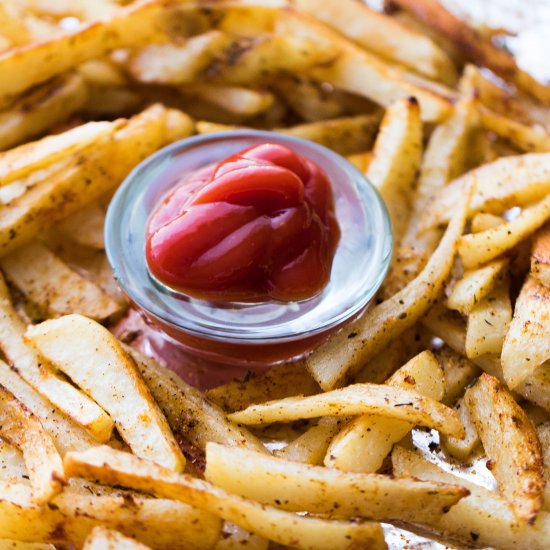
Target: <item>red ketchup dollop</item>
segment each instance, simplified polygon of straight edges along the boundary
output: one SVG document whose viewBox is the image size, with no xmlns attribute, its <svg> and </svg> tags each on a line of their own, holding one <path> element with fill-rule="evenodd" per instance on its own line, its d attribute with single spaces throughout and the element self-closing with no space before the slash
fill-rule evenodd
<svg viewBox="0 0 550 550">
<path fill-rule="evenodd" d="M 274 299 L 281 301 L 303 300 L 318 294 L 329 280 L 333 258 L 340 234 L 335 214 L 332 190 L 326 174 L 316 163 L 281 145 L 266 143 L 248 149 L 187 175 L 161 202 L 149 219 L 146 238 L 146 258 L 150 272 L 161 282 L 174 289 L 195 297 L 222 300 Z"/>
</svg>

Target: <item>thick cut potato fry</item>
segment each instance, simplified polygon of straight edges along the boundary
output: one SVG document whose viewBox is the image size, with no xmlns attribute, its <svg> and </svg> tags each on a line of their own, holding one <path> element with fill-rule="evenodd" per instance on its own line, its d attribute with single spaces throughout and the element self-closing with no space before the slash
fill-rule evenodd
<svg viewBox="0 0 550 550">
<path fill-rule="evenodd" d="M 123 347 L 134 360 L 140 373 L 154 398 L 163 412 L 171 428 L 178 438 L 183 438 L 199 449 L 204 452 L 208 440 L 236 446 L 242 446 L 265 452 L 264 444 L 246 429 L 228 421 L 223 411 L 205 397 L 202 392 L 188 384 L 174 373 L 163 367 L 151 358 L 145 356 L 133 348 L 127 346 Z"/>
<path fill-rule="evenodd" d="M 430 517 L 444 514 L 446 509 L 468 495 L 468 491 L 456 486 L 423 485 L 411 479 L 395 480 L 383 475 L 346 473 L 332 469 L 292 462 L 244 450 L 209 443 L 207 449 L 207 466 L 204 477 L 214 484 L 230 492 L 266 504 L 275 503 L 277 507 L 290 511 L 306 511 L 321 514 L 328 514 L 332 517 L 367 517 L 375 519 L 397 519 L 405 521 L 421 521 L 423 513 Z"/>
<path fill-rule="evenodd" d="M 373 183 L 380 193 L 388 209 L 391 219 L 395 244 L 399 243 L 407 227 L 411 206 L 414 186 L 422 155 L 422 125 L 418 103 L 414 98 L 408 98 L 391 105 L 386 111 L 381 127 L 374 146 L 373 156 L 366 173 L 367 178 Z"/>
<path fill-rule="evenodd" d="M 550 289 L 550 225 L 545 225 L 537 234 L 534 240 L 531 261 L 531 274 L 546 287 Z"/>
<path fill-rule="evenodd" d="M 72 313 L 78 313 L 97 320 L 105 319 L 121 312 L 122 307 L 96 285 L 68 267 L 64 262 L 45 246 L 37 241 L 21 247 L 0 259 L 0 265 L 8 280 L 22 292 L 24 296 L 52 317 Z"/>
<path fill-rule="evenodd" d="M 173 550 L 178 547 L 184 550 L 206 550 L 212 548 L 219 535 L 220 521 L 215 516 L 173 500 L 147 498 L 140 495 L 112 494 L 97 496 L 86 491 L 80 493 L 67 489 L 55 498 L 48 507 L 40 507 L 33 503 L 30 487 L 20 484 L 10 484 L 0 483 L 0 536 L 28 542 L 50 542 L 57 545 L 74 545 L 79 549 L 93 528 L 99 525 L 118 530 L 124 534 L 160 550 Z"/>
<path fill-rule="evenodd" d="M 393 339 L 410 327 L 425 313 L 436 298 L 452 268 L 455 249 L 464 227 L 470 194 L 466 193 L 456 205 L 453 219 L 434 254 L 419 276 L 391 298 L 374 307 L 356 321 L 338 333 L 306 359 L 306 366 L 323 389 L 328 390 L 342 384 L 346 378 L 352 376 L 364 364 Z"/>
<path fill-rule="evenodd" d="M 386 548 L 379 524 L 368 522 L 331 521 L 296 515 L 263 505 L 226 492 L 205 481 L 187 475 L 177 474 L 137 457 L 102 446 L 88 452 L 67 454 L 64 464 L 68 475 L 94 478 L 106 483 L 113 483 L 149 492 L 157 496 L 171 498 L 182 501 L 217 515 L 263 537 L 278 543 L 302 549 L 321 550 L 353 549 L 360 544 L 375 549 Z"/>
<path fill-rule="evenodd" d="M 544 153 L 533 153 L 524 155 L 505 157 L 472 170 L 443 188 L 424 212 L 421 226 L 423 230 L 435 227 L 451 218 L 454 206 L 464 194 L 466 188 L 473 184 L 475 187 L 469 210 L 469 217 L 481 211 L 499 214 L 514 206 L 522 206 L 544 198 L 550 191 L 550 154 Z"/>
<path fill-rule="evenodd" d="M 432 399 L 423 397 L 417 392 L 385 385 L 367 384 L 354 384 L 345 388 L 307 397 L 292 397 L 257 405 L 253 405 L 242 411 L 230 414 L 229 418 L 235 422 L 254 425 L 278 422 L 287 422 L 300 419 L 324 416 L 345 416 L 367 414 L 374 414 L 396 420 L 400 420 L 437 429 L 444 433 L 459 437 L 463 437 L 463 428 L 454 411 Z"/>
<path fill-rule="evenodd" d="M 10 364 L 20 376 L 46 398 L 62 412 L 85 429 L 100 442 L 106 442 L 110 438 L 113 427 L 113 422 L 105 412 L 93 401 L 69 383 L 56 376 L 49 365 L 29 346 L 24 342 L 25 325 L 14 309 L 12 305 L 8 289 L 0 275 L 0 347 Z M 17 396 L 17 392 L 13 391 L 8 384 L 8 389 Z M 27 404 L 23 398 L 22 403 Z"/>
<path fill-rule="evenodd" d="M 510 291 L 508 281 L 500 284 L 486 296 L 471 310 L 467 320 L 467 328 L 465 346 L 467 357 L 471 359 L 482 355 L 489 354 L 500 356 L 503 348 L 503 344 L 512 318 L 512 308 L 510 298 Z"/>
<path fill-rule="evenodd" d="M 97 140 L 89 150 L 73 155 L 69 166 L 65 166 L 55 174 L 38 184 L 9 204 L 0 206 L 0 256 L 27 242 L 55 223 L 65 218 L 79 209 L 113 191 L 139 162 L 164 145 L 191 134 L 193 130 L 192 120 L 181 112 L 167 109 L 159 105 L 153 105 L 131 119 L 108 138 Z"/>
<path fill-rule="evenodd" d="M 324 460 L 325 466 L 351 472 L 375 472 L 379 470 L 385 458 L 389 455 L 394 444 L 402 439 L 415 426 L 405 421 L 369 415 L 355 418 L 340 431 L 331 442 Z M 394 373 L 386 382 L 390 386 L 418 392 L 422 395 L 439 401 L 443 398 L 445 391 L 445 385 L 444 374 L 436 359 L 430 351 L 424 351 L 412 359 Z"/>
<path fill-rule="evenodd" d="M 518 522 L 509 504 L 496 493 L 445 471 L 418 454 L 397 446 L 392 453 L 393 472 L 397 476 L 413 476 L 420 479 L 459 484 L 470 490 L 470 495 L 459 502 L 446 514 L 427 525 L 444 535 L 457 537 L 465 543 L 498 548 L 505 550 L 544 550 L 550 546 L 550 514 L 542 512 L 533 526 Z"/>
<path fill-rule="evenodd" d="M 376 54 L 391 61 L 401 64 L 431 79 L 452 83 L 456 77 L 456 72 L 452 63 L 443 50 L 438 47 L 428 36 L 419 33 L 402 24 L 395 19 L 369 9 L 366 5 L 349 1 L 343 2 L 338 2 L 334 0 L 293 0 L 292 4 L 299 10 L 308 13 L 342 33 L 350 39 Z"/>
<path fill-rule="evenodd" d="M 44 429 L 38 418 L 34 415 L 6 389 L 0 385 L 0 436 L 6 439 L 21 450 L 32 488 L 34 502 L 41 504 L 47 503 L 62 490 L 64 475 L 62 461 L 51 437 Z"/>
<path fill-rule="evenodd" d="M 114 132 L 117 126 L 109 122 L 89 122 L 62 133 L 45 137 L 40 140 L 25 144 L 0 154 L 0 185 L 6 185 L 31 174 L 39 169 L 48 167 L 78 150 L 85 148 L 104 135 Z"/>
<path fill-rule="evenodd" d="M 465 439 L 461 439 L 445 436 L 441 436 L 441 443 L 443 448 L 448 454 L 457 459 L 465 462 L 479 446 L 481 442 L 475 426 L 470 415 L 468 407 L 465 406 L 463 399 L 461 399 L 456 402 L 455 408 L 461 421 L 465 427 L 466 435 Z"/>
<path fill-rule="evenodd" d="M 153 0 L 141 0 L 127 8 L 123 8 L 112 17 L 106 20 L 85 24 L 75 31 L 41 42 L 33 43 L 27 47 L 11 50 L 0 55 L 0 72 L 4 77 L 0 86 L 0 96 L 13 95 L 65 71 L 85 61 L 103 56 L 114 49 L 142 44 L 164 38 L 164 33 L 160 27 L 163 11 L 161 2 Z"/>
<path fill-rule="evenodd" d="M 295 364 L 291 363 L 273 367 L 265 372 L 255 375 L 253 374 L 244 381 L 235 381 L 227 383 L 207 391 L 207 398 L 228 412 L 232 412 L 243 409 L 250 405 L 274 399 L 278 399 L 299 394 L 304 395 L 312 395 L 320 392 L 320 388 L 307 371 L 301 364 Z"/>
<path fill-rule="evenodd" d="M 504 376 L 510 388 L 514 388 L 528 377 L 540 365 L 550 359 L 550 290 L 539 282 L 533 277 L 528 277 L 523 286 L 515 305 L 513 318 L 505 338 L 502 353 L 502 364 Z"/>
<path fill-rule="evenodd" d="M 0 113 L 0 150 L 15 146 L 48 130 L 58 123 L 65 121 L 69 116 L 82 108 L 87 99 L 87 88 L 81 77 L 75 74 L 64 77 L 60 77 L 46 83 L 17 100 L 11 107 Z"/>
<path fill-rule="evenodd" d="M 508 265 L 507 259 L 498 259 L 475 270 L 465 272 L 461 279 L 458 280 L 452 289 L 451 293 L 447 299 L 447 306 L 451 309 L 457 310 L 464 315 L 468 315 L 480 300 L 482 300 L 493 288 L 497 283 L 504 270 Z"/>
<path fill-rule="evenodd" d="M 349 420 L 347 417 L 333 417 L 327 416 L 319 420 L 318 424 L 310 428 L 282 449 L 274 451 L 274 454 L 281 458 L 295 462 L 300 462 L 315 465 L 322 465 L 325 456 L 330 443 L 333 438 Z"/>
<path fill-rule="evenodd" d="M 437 358 L 439 363 L 443 369 L 445 380 L 445 394 L 442 400 L 445 405 L 450 405 L 454 404 L 459 396 L 463 393 L 465 389 L 480 373 L 480 369 L 465 357 L 453 350 L 448 346 L 444 346 L 443 348 L 435 352 Z"/>
<path fill-rule="evenodd" d="M 550 487 L 549 483 L 550 479 L 550 422 L 548 420 L 536 427 L 537 436 L 541 446 L 544 465 L 544 474 L 546 483 L 545 485 L 544 502 L 543 506 L 544 510 L 548 511 L 550 507 Z"/>
<path fill-rule="evenodd" d="M 458 243 L 458 252 L 465 268 L 470 269 L 492 260 L 498 256 L 508 251 L 543 225 L 550 217 L 550 195 L 539 202 L 523 210 L 516 219 L 480 233 L 464 235 Z"/>
<path fill-rule="evenodd" d="M 542 506 L 544 489 L 543 464 L 541 448 L 535 430 L 527 416 L 508 391 L 499 381 L 487 374 L 482 374 L 474 386 L 467 390 L 464 400 L 491 463 L 491 470 L 497 480 L 499 492 L 510 504 L 519 520 L 533 525 Z"/>
<path fill-rule="evenodd" d="M 176 471 L 183 469 L 185 460 L 164 416 L 150 394 L 133 361 L 126 353 L 114 336 L 102 326 L 87 318 L 74 314 L 32 326 L 27 331 L 25 337 L 41 354 L 67 375 L 110 414 L 119 433 L 137 455 L 149 458 Z"/>
<path fill-rule="evenodd" d="M 98 526 L 94 528 L 90 534 L 86 539 L 82 550 L 146 550 L 150 547 L 144 545 L 131 538 L 126 537 L 117 531 Z"/>
</svg>

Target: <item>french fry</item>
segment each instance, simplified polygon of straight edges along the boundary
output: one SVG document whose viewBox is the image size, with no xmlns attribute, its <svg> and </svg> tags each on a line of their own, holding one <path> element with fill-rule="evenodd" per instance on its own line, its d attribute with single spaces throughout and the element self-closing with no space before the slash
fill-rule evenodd
<svg viewBox="0 0 550 550">
<path fill-rule="evenodd" d="M 420 275 L 399 292 L 381 304 L 373 308 L 357 321 L 338 333 L 305 360 L 306 366 L 323 389 L 327 390 L 342 384 L 346 378 L 353 375 L 367 360 L 371 358 L 393 339 L 415 323 L 427 310 L 438 294 L 452 267 L 455 248 L 463 230 L 469 197 L 467 192 L 462 198 L 462 202 L 457 203 L 453 220 L 428 263 Z"/>
<path fill-rule="evenodd" d="M 89 206 L 76 212 L 61 222 L 55 229 L 59 231 L 67 238 L 79 245 L 101 250 L 105 247 L 103 234 L 106 211 L 99 203 L 87 205 Z"/>
<path fill-rule="evenodd" d="M 116 530 L 112 530 L 97 526 L 92 531 L 85 541 L 83 548 L 83 550 L 146 550 L 150 547 L 144 545 L 131 538 L 126 537 Z"/>
<path fill-rule="evenodd" d="M 467 461 L 468 459 L 481 443 L 478 433 L 470 415 L 468 407 L 465 406 L 463 399 L 459 399 L 455 406 L 459 417 L 465 428 L 466 434 L 465 439 L 460 439 L 446 436 L 442 436 L 441 441 L 442 447 L 448 454 L 457 459 L 463 461 Z"/>
<path fill-rule="evenodd" d="M 545 486 L 544 500 L 543 509 L 548 511 L 550 504 L 550 488 L 549 484 L 550 478 L 550 424 L 547 420 L 536 427 L 537 436 L 540 443 L 543 457 L 544 468 Z"/>
<path fill-rule="evenodd" d="M 33 500 L 38 504 L 43 504 L 48 502 L 61 491 L 64 483 L 64 475 L 62 461 L 51 437 L 44 429 L 38 418 L 34 415 L 6 389 L 0 385 L 0 416 L 1 420 L 0 435 L 21 450 L 32 488 Z"/>
<path fill-rule="evenodd" d="M 416 392 L 386 385 L 366 384 L 355 384 L 345 388 L 307 397 L 292 397 L 263 404 L 253 405 L 242 411 L 230 414 L 229 418 L 235 422 L 253 425 L 277 422 L 286 422 L 306 418 L 313 418 L 323 416 L 345 416 L 367 414 L 376 414 L 390 419 L 407 421 L 413 424 L 425 425 L 445 433 L 459 437 L 463 436 L 463 428 L 454 411 L 432 399 L 424 397 Z"/>
<path fill-rule="evenodd" d="M 480 233 L 464 235 L 458 243 L 458 251 L 465 268 L 470 269 L 492 260 L 498 256 L 508 251 L 543 225 L 550 217 L 550 195 L 539 202 L 523 210 L 516 219 Z"/>
<path fill-rule="evenodd" d="M 397 446 L 392 453 L 393 472 L 397 476 L 413 476 L 420 479 L 459 484 L 470 490 L 470 495 L 459 502 L 446 514 L 436 521 L 428 523 L 430 527 L 434 528 L 443 535 L 457 537 L 466 543 L 499 548 L 506 550 L 528 548 L 534 550 L 544 550 L 550 543 L 549 537 L 550 515 L 542 511 L 534 525 L 518 522 L 509 504 L 496 493 L 443 470 L 416 453 Z"/>
<path fill-rule="evenodd" d="M 512 308 L 510 298 L 510 291 L 508 281 L 500 284 L 477 304 L 470 312 L 468 317 L 465 346 L 467 358 L 472 358 L 487 354 L 500 356 L 503 348 L 503 344 L 512 318 Z"/>
<path fill-rule="evenodd" d="M 393 228 L 394 242 L 398 245 L 407 227 L 416 176 L 419 169 L 422 155 L 422 125 L 418 103 L 415 98 L 408 98 L 391 105 L 386 111 L 373 151 L 373 156 L 366 173 L 367 178 L 373 183 L 380 193 L 388 209 Z"/>
<path fill-rule="evenodd" d="M 293 0 L 293 5 L 299 10 L 309 14 L 337 30 L 353 41 L 376 54 L 393 62 L 400 64 L 433 80 L 440 80 L 447 83 L 452 83 L 456 77 L 456 72 L 452 63 L 445 53 L 428 37 L 412 30 L 395 19 L 369 9 L 366 5 L 347 1 L 342 3 L 331 0 Z"/>
<path fill-rule="evenodd" d="M 534 239 L 531 261 L 531 272 L 534 277 L 546 287 L 550 287 L 550 225 L 546 225 L 538 232 Z"/>
<path fill-rule="evenodd" d="M 240 550 L 244 546 L 246 546 L 247 550 L 268 550 L 269 546 L 269 541 L 263 538 L 249 532 L 230 522 L 224 522 L 221 536 L 215 545 L 214 550 Z"/>
<path fill-rule="evenodd" d="M 332 439 L 342 428 L 349 420 L 347 417 L 333 417 L 328 416 L 320 419 L 317 425 L 313 426 L 282 449 L 275 451 L 275 455 L 281 458 L 292 461 L 315 465 L 322 465 L 330 443 Z"/>
<path fill-rule="evenodd" d="M 497 227 L 506 221 L 500 216 L 488 213 L 481 212 L 474 215 L 471 221 L 471 233 L 478 233 L 483 231 Z"/>
<path fill-rule="evenodd" d="M 114 336 L 102 326 L 87 318 L 74 314 L 32 326 L 26 332 L 25 337 L 41 354 L 67 375 L 110 414 L 120 435 L 138 455 L 150 458 L 167 467 L 176 471 L 183 469 L 185 460 L 164 416 L 151 396 L 132 359 L 128 356 Z"/>
<path fill-rule="evenodd" d="M 214 388 L 207 391 L 206 395 L 208 399 L 226 411 L 231 412 L 243 409 L 250 405 L 267 401 L 271 399 L 278 399 L 298 394 L 305 395 L 312 395 L 320 392 L 320 388 L 307 371 L 301 364 L 291 364 L 276 366 L 260 374 L 253 374 L 244 381 L 233 381 Z"/>
<path fill-rule="evenodd" d="M 502 353 L 502 364 L 504 376 L 509 387 L 513 389 L 521 382 L 525 380 L 538 366 L 550 359 L 550 347 L 548 337 L 550 326 L 550 291 L 533 277 L 528 277 L 522 288 L 515 305 L 513 318 L 505 338 Z"/>
<path fill-rule="evenodd" d="M 116 302 L 98 287 L 71 269 L 58 257 L 45 246 L 38 242 L 34 242 L 23 246 L 0 259 L 0 265 L 8 280 L 23 293 L 25 297 L 36 304 L 51 316 L 56 316 L 72 313 L 79 313 L 98 320 L 105 319 L 122 311 L 121 305 Z"/>
<path fill-rule="evenodd" d="M 22 452 L 15 446 L 3 440 L 0 443 L 0 479 L 4 482 L 16 482 L 30 485 L 28 472 L 24 460 Z"/>
<path fill-rule="evenodd" d="M 508 264 L 507 259 L 498 259 L 477 269 L 465 272 L 461 279 L 458 280 L 453 287 L 451 293 L 447 299 L 447 307 L 458 311 L 464 315 L 468 315 L 480 300 L 481 300 L 494 288 Z"/>
<path fill-rule="evenodd" d="M 41 507 L 32 502 L 31 488 L 21 484 L 4 484 L 0 485 L 0 536 L 27 542 L 50 542 L 57 545 L 72 544 L 80 548 L 92 529 L 98 525 L 119 530 L 124 534 L 161 550 L 180 548 L 187 550 L 204 550 L 212 548 L 219 535 L 220 521 L 215 516 L 173 500 L 148 498 L 138 495 L 109 494 L 98 496 L 88 492 L 80 493 L 66 489 L 52 501 L 50 506 Z"/>
<path fill-rule="evenodd" d="M 505 157 L 475 169 L 455 180 L 439 192 L 425 212 L 420 226 L 424 230 L 434 227 L 450 219 L 453 207 L 462 196 L 466 188 L 474 183 L 475 187 L 469 210 L 469 217 L 481 211 L 499 214 L 514 206 L 522 206 L 544 198 L 550 191 L 550 154 L 544 153 L 532 153 L 528 154 Z M 482 185 L 477 184 L 482 181 Z"/>
<path fill-rule="evenodd" d="M 207 467 L 204 475 L 207 480 L 229 492 L 266 504 L 275 503 L 277 507 L 290 511 L 306 511 L 321 514 L 328 514 L 332 517 L 369 517 L 375 519 L 397 519 L 405 521 L 420 521 L 418 514 L 419 509 L 429 517 L 441 515 L 447 509 L 469 493 L 460 486 L 423 485 L 411 479 L 395 480 L 383 475 L 347 473 L 332 469 L 292 462 L 256 453 L 209 443 L 207 449 Z"/>
<path fill-rule="evenodd" d="M 482 374 L 474 386 L 467 390 L 464 400 L 491 463 L 491 470 L 498 482 L 498 490 L 510 504 L 519 520 L 533 525 L 543 502 L 544 485 L 542 452 L 536 433 L 526 414 L 516 402 L 512 396 L 499 381 L 487 374 Z"/>
<path fill-rule="evenodd" d="M 0 550 L 55 550 L 55 547 L 53 545 L 40 543 L 30 543 L 12 540 L 6 539 L 0 539 Z"/>
<path fill-rule="evenodd" d="M 26 329 L 25 325 L 12 306 L 9 292 L 2 278 L 0 276 L 0 347 L 8 361 L 19 375 L 65 414 L 79 424 L 101 443 L 109 440 L 113 427 L 113 422 L 105 412 L 93 401 L 70 384 L 58 377 L 52 372 L 52 368 L 29 346 L 25 342 L 23 337 Z M 18 397 L 17 392 L 13 390 L 9 384 L 4 385 Z M 20 400 L 28 406 L 25 399 Z"/>
<path fill-rule="evenodd" d="M 435 352 L 436 357 L 443 370 L 445 379 L 445 395 L 441 401 L 447 405 L 451 405 L 455 403 L 457 399 L 464 391 L 467 386 L 479 375 L 480 371 L 478 367 L 465 357 L 447 346 L 446 346 Z"/>
<path fill-rule="evenodd" d="M 20 98 L 8 109 L 0 113 L 0 150 L 15 146 L 48 130 L 58 123 L 64 121 L 73 113 L 81 109 L 87 100 L 87 88 L 81 77 L 75 74 L 71 74 L 64 77 L 60 77 L 46 83 Z M 2 55 L 0 53 L 0 65 Z"/>
<path fill-rule="evenodd" d="M 394 444 L 402 439 L 415 426 L 405 421 L 369 415 L 355 418 L 340 431 L 330 443 L 324 462 L 326 466 L 349 472 L 375 472 L 380 469 L 385 458 L 391 451 Z M 390 386 L 407 390 L 413 390 L 424 396 L 439 401 L 443 398 L 445 390 L 444 374 L 436 359 L 430 351 L 424 351 L 412 359 L 394 373 L 385 383 Z"/>
<path fill-rule="evenodd" d="M 312 517 L 299 516 L 257 503 L 226 492 L 205 481 L 187 475 L 177 474 L 127 453 L 118 452 L 104 446 L 84 453 L 70 453 L 64 463 L 68 476 L 92 477 L 106 483 L 115 483 L 181 501 L 213 513 L 246 529 L 263 537 L 278 543 L 304 549 L 328 549 L 353 548 L 360 544 L 377 549 L 386 547 L 379 524 L 371 522 L 352 522 L 341 520 L 325 520 Z"/>
<path fill-rule="evenodd" d="M 45 229 L 116 188 L 136 164 L 164 145 L 192 133 L 193 127 L 191 120 L 181 112 L 167 109 L 158 105 L 153 105 L 121 125 L 112 137 L 101 140 L 97 140 L 89 151 L 74 155 L 69 166 L 59 170 L 56 174 L 37 185 L 8 205 L 0 205 L 0 255 L 7 253 L 33 238 Z"/>
<path fill-rule="evenodd" d="M 123 347 L 133 359 L 150 392 L 162 410 L 171 428 L 178 438 L 183 438 L 199 449 L 204 452 L 208 440 L 236 446 L 242 446 L 265 452 L 263 444 L 246 429 L 231 422 L 226 419 L 224 412 L 203 395 L 200 391 L 188 384 L 175 374 L 160 365 L 152 359 L 145 356 L 133 348 L 127 346 Z"/>
</svg>

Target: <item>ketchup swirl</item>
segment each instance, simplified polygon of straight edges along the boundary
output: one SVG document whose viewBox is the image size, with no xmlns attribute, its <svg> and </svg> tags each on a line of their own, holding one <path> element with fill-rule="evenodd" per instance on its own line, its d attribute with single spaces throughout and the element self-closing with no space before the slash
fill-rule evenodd
<svg viewBox="0 0 550 550">
<path fill-rule="evenodd" d="M 149 219 L 146 240 L 146 257 L 150 273 L 167 286 L 196 297 L 220 300 L 253 299 L 273 299 L 281 301 L 303 300 L 318 294 L 329 280 L 333 258 L 340 234 L 335 215 L 332 191 L 327 177 L 317 164 L 280 145 L 267 143 L 252 147 L 188 175 L 165 197 Z"/>
</svg>

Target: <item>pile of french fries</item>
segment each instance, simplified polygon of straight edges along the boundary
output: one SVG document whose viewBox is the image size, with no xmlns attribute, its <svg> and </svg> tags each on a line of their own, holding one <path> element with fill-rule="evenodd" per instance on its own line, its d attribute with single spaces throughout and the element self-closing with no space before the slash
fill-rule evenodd
<svg viewBox="0 0 550 550">
<path fill-rule="evenodd" d="M 467 546 L 533 550 L 550 548 L 550 273 L 550 88 L 529 76 L 481 30 L 471 28 L 433 0 L 392 0 L 391 16 L 352 0 L 4 0 L 0 5 L 0 311 L 0 549 L 84 548 L 89 549 L 382 549 L 438 540 L 451 548 Z M 377 188 L 387 204 L 395 233 L 391 270 L 373 307 L 302 360 L 202 392 L 110 331 L 130 307 L 114 280 L 104 254 L 103 225 L 109 199 L 134 166 L 161 147 L 194 134 L 244 127 L 267 129 L 316 141 L 347 157 Z"/>
</svg>

